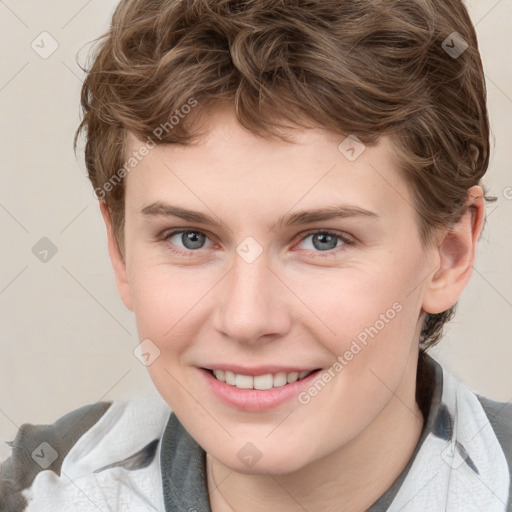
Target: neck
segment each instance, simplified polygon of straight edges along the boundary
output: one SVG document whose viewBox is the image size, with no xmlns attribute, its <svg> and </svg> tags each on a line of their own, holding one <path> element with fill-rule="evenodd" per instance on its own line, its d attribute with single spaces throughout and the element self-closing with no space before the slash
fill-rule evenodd
<svg viewBox="0 0 512 512">
<path fill-rule="evenodd" d="M 344 512 L 359 512 L 368 508 L 386 492 L 406 466 L 413 453 L 421 434 L 424 420 L 415 398 L 415 384 L 416 372 L 404 376 L 404 381 L 379 416 L 348 444 L 294 472 L 282 475 L 255 475 L 236 473 L 211 457 L 207 456 L 208 474 L 208 484 L 212 512 L 237 512 L 241 511 L 260 512 L 277 509 L 286 512 L 294 512 L 298 509 L 313 510 L 338 511 L 342 503 Z"/>
</svg>

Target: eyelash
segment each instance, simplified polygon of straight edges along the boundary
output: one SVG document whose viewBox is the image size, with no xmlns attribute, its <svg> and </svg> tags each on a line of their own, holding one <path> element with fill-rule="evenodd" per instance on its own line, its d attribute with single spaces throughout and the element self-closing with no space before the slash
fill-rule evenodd
<svg viewBox="0 0 512 512">
<path fill-rule="evenodd" d="M 317 253 L 319 257 L 333 255 L 341 250 L 345 250 L 346 246 L 353 246 L 356 242 L 352 239 L 338 232 L 327 229 L 316 229 L 318 230 L 307 231 L 299 241 L 302 242 L 309 237 L 316 234 L 326 234 L 337 238 L 342 241 L 344 245 L 328 251 L 319 251 L 309 250 L 314 253 Z M 174 245 L 168 240 L 172 237 L 178 234 L 189 232 L 204 234 L 208 238 L 207 233 L 198 229 L 189 228 L 185 229 L 181 229 L 172 231 L 165 233 L 161 236 L 161 240 L 171 245 L 170 250 L 175 253 L 187 257 L 192 256 L 195 252 L 199 252 L 201 249 L 193 250 L 186 250 L 176 249 Z"/>
</svg>

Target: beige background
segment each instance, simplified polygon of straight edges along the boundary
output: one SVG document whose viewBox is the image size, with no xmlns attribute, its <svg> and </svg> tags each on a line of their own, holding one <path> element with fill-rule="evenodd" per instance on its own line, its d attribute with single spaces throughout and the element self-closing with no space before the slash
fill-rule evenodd
<svg viewBox="0 0 512 512">
<path fill-rule="evenodd" d="M 103 0 L 37 2 L 33 0 L 0 0 L 0 29 L 2 64 L 0 70 L 1 151 L 0 224 L 1 234 L 0 295 L 0 440 L 11 440 L 22 422 L 49 423 L 72 408 L 104 399 L 112 399 L 142 388 L 155 391 L 144 367 L 131 352 L 138 343 L 134 319 L 118 297 L 108 257 L 104 226 L 81 159 L 76 159 L 72 150 L 72 137 L 79 120 L 79 91 L 83 75 L 76 63 L 77 50 L 106 30 L 115 2 Z M 495 146 L 486 183 L 499 200 L 487 208 L 488 221 L 479 249 L 473 277 L 440 349 L 430 352 L 476 391 L 495 399 L 512 400 L 511 344 L 512 312 L 512 192 L 512 147 L 510 129 L 512 117 L 511 0 L 472 0 L 468 6 L 477 29 L 488 82 L 489 107 Z M 58 252 L 45 264 L 35 257 L 31 248 L 43 237 L 51 239 Z M 42 51 L 52 49 L 49 36 L 38 36 L 46 30 L 58 43 L 58 49 L 45 60 L 30 47 L 34 39 Z M 0 459 L 7 447 L 0 442 Z M 43 49 L 40 37 L 46 37 Z"/>
</svg>

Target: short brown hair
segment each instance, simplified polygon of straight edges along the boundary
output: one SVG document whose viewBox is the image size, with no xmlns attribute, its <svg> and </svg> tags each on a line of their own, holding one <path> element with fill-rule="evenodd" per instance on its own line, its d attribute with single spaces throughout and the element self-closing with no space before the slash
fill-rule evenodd
<svg viewBox="0 0 512 512">
<path fill-rule="evenodd" d="M 110 30 L 100 38 L 83 86 L 81 100 L 84 117 L 75 135 L 75 150 L 79 134 L 86 130 L 85 161 L 94 190 L 101 190 L 112 217 L 116 239 L 124 256 L 124 182 L 118 174 L 116 186 L 102 187 L 126 164 L 126 133 L 157 143 L 189 144 L 194 141 L 197 114 L 222 103 L 234 104 L 239 122 L 259 136 L 286 139 L 279 127 L 320 127 L 347 135 L 354 134 L 366 145 L 375 145 L 383 134 L 392 136 L 404 177 L 413 194 L 420 235 L 424 247 L 434 243 L 433 233 L 439 228 L 448 228 L 465 213 L 468 188 L 480 184 L 486 201 L 494 201 L 480 181 L 488 168 L 490 149 L 485 80 L 474 28 L 462 0 L 122 0 L 114 13 Z M 424 350 L 441 339 L 443 326 L 454 315 L 456 304 L 446 312 L 426 315 L 419 346 Z M 169 125 L 170 116 L 179 112 L 193 98 L 198 106 L 191 115 L 181 116 L 178 124 Z M 169 126 L 163 135 L 155 141 L 155 127 Z M 459 55 L 449 54 L 448 49 L 465 50 Z"/>
</svg>

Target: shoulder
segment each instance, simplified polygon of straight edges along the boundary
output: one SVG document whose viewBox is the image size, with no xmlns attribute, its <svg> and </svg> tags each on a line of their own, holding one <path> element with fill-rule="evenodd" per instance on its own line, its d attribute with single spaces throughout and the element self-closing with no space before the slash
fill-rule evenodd
<svg viewBox="0 0 512 512">
<path fill-rule="evenodd" d="M 38 473 L 44 469 L 49 469 L 60 475 L 62 462 L 78 439 L 92 427 L 105 414 L 113 402 L 105 401 L 83 406 L 71 411 L 58 419 L 51 425 L 37 425 L 26 423 L 21 425 L 14 440 L 7 443 L 12 449 L 11 456 L 0 465 L 0 495 L 9 510 L 19 510 L 27 504 L 20 492 L 30 487 Z"/>
<path fill-rule="evenodd" d="M 508 502 L 506 506 L 506 511 L 512 511 L 512 403 L 493 400 L 475 393 L 475 394 L 483 409 L 488 421 L 492 428 L 508 465 L 510 482 L 509 487 L 509 495 Z"/>
<path fill-rule="evenodd" d="M 476 395 L 486 415 L 503 450 L 510 468 L 512 468 L 512 402 L 504 402 L 496 401 L 477 394 Z"/>
<path fill-rule="evenodd" d="M 58 489 L 64 491 L 64 476 L 70 481 L 116 467 L 123 467 L 128 470 L 147 466 L 155 458 L 157 445 L 171 411 L 161 398 L 147 392 L 113 401 L 102 401 L 77 408 L 59 418 L 52 424 L 44 425 L 22 424 L 14 440 L 8 443 L 12 450 L 11 456 L 0 465 L 0 500 L 8 510 L 19 511 L 28 510 L 28 502 L 35 497 L 35 490 L 54 493 Z"/>
</svg>

